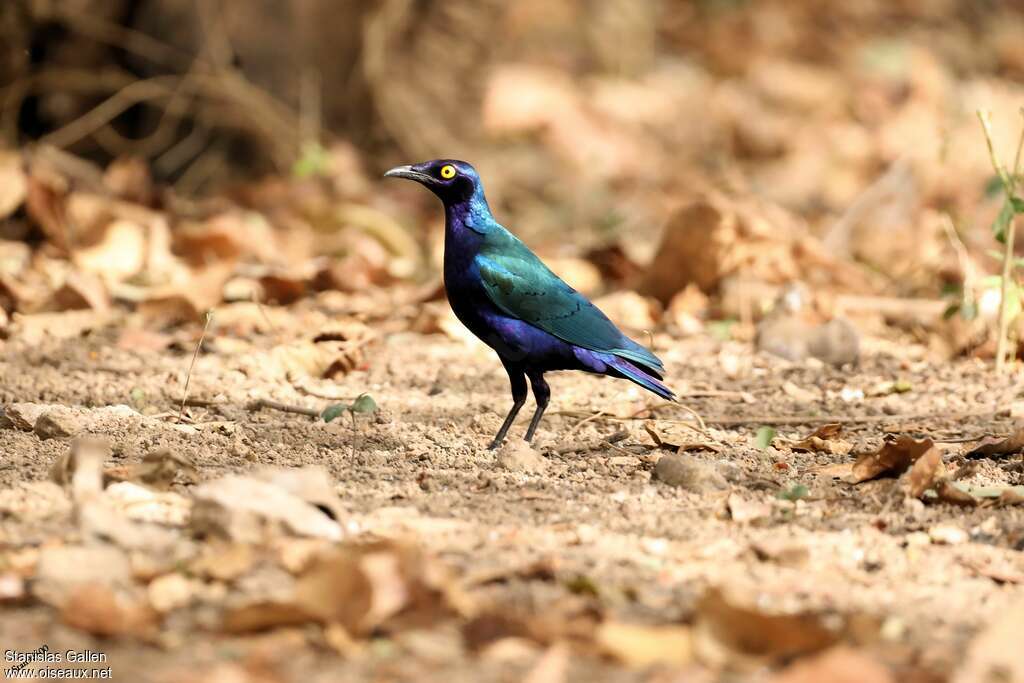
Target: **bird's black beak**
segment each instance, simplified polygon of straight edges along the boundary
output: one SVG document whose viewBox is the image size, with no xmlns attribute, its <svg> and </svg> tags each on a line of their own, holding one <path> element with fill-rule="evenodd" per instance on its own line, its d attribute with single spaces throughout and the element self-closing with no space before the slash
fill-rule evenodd
<svg viewBox="0 0 1024 683">
<path fill-rule="evenodd" d="M 403 165 L 388 170 L 383 177 L 393 177 L 410 179 L 420 183 L 429 187 L 437 182 L 432 176 L 417 170 L 414 166 L 408 165 Z"/>
</svg>

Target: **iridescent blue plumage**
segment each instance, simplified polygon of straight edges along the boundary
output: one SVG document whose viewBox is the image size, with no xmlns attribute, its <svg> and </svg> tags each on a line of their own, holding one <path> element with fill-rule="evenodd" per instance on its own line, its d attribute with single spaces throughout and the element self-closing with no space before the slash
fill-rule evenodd
<svg viewBox="0 0 1024 683">
<path fill-rule="evenodd" d="M 525 436 L 528 441 L 532 439 L 551 394 L 542 374 L 556 370 L 580 370 L 628 379 L 668 400 L 676 400 L 671 390 L 661 383 L 665 367 L 652 352 L 625 336 L 600 310 L 551 271 L 521 241 L 494 220 L 475 169 L 467 163 L 454 160 L 438 160 L 388 170 L 387 176 L 414 179 L 433 191 L 444 202 L 446 217 L 444 276 L 449 302 L 460 322 L 496 351 L 510 377 L 514 403 L 491 447 L 499 446 L 527 396 L 526 379 L 530 381 L 538 406 Z"/>
</svg>

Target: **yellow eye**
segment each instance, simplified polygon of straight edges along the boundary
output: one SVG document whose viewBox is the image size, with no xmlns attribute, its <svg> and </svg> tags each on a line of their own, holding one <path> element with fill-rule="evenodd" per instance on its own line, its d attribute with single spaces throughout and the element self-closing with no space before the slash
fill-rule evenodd
<svg viewBox="0 0 1024 683">
<path fill-rule="evenodd" d="M 440 169 L 440 173 L 441 177 L 445 179 L 450 179 L 456 176 L 456 168 L 452 165 L 449 164 L 444 166 Z"/>
</svg>

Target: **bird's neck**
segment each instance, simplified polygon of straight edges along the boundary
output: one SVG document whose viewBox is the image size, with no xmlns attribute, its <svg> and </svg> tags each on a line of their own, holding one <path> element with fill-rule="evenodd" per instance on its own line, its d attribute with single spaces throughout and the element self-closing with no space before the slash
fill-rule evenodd
<svg viewBox="0 0 1024 683">
<path fill-rule="evenodd" d="M 495 221 L 486 200 L 480 192 L 464 201 L 445 205 L 446 221 L 446 242 L 476 242 L 493 228 Z"/>
</svg>

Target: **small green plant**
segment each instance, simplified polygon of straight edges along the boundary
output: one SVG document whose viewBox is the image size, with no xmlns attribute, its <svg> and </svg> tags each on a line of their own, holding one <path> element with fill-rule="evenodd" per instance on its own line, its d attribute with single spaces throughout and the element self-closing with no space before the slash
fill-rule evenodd
<svg viewBox="0 0 1024 683">
<path fill-rule="evenodd" d="M 316 140 L 303 142 L 300 155 L 292 167 L 292 175 L 298 179 L 304 179 L 312 177 L 326 175 L 330 160 L 327 150 Z"/>
<path fill-rule="evenodd" d="M 359 438 L 358 432 L 355 431 L 357 424 L 356 414 L 372 414 L 378 411 L 378 407 L 374 399 L 366 393 L 362 393 L 354 399 L 351 404 L 341 403 L 334 404 L 323 410 L 320 416 L 326 424 L 346 413 L 350 414 L 352 421 L 353 430 L 355 433 L 352 442 L 352 453 L 355 454 L 357 441 Z"/>
<path fill-rule="evenodd" d="M 328 423 L 346 413 L 350 414 L 355 427 L 357 414 L 370 414 L 375 413 L 378 409 L 376 402 L 370 395 L 363 393 L 358 396 L 351 404 L 341 403 L 333 404 L 322 411 L 321 418 Z"/>
<path fill-rule="evenodd" d="M 725 319 L 723 320 L 717 320 L 708 322 L 706 326 L 708 333 L 717 340 L 722 342 L 729 341 L 732 337 L 732 333 L 733 329 L 738 322 L 734 319 Z"/>
<path fill-rule="evenodd" d="M 776 435 L 776 430 L 769 426 L 762 426 L 757 431 L 755 438 L 755 443 L 756 447 L 762 450 L 767 449 L 773 441 Z"/>
<path fill-rule="evenodd" d="M 806 498 L 809 494 L 809 490 L 807 486 L 803 484 L 796 484 L 787 489 L 780 489 L 776 494 L 778 499 L 794 502 L 798 500 Z"/>
<path fill-rule="evenodd" d="M 1020 135 L 1011 172 L 1007 171 L 995 152 L 992 136 L 990 113 L 979 109 L 978 116 L 981 123 L 992 164 L 995 171 L 1004 196 L 1003 205 L 992 226 L 993 235 L 998 242 L 1004 245 L 1001 274 L 989 280 L 990 284 L 998 284 L 1000 291 L 1000 301 L 996 358 L 996 368 L 1000 373 L 1004 369 L 1009 349 L 1009 331 L 1011 324 L 1021 313 L 1021 285 L 1015 274 L 1016 261 L 1014 253 L 1016 215 L 1024 214 L 1024 200 L 1017 193 L 1020 177 L 1021 150 L 1024 145 L 1024 127 Z"/>
</svg>

